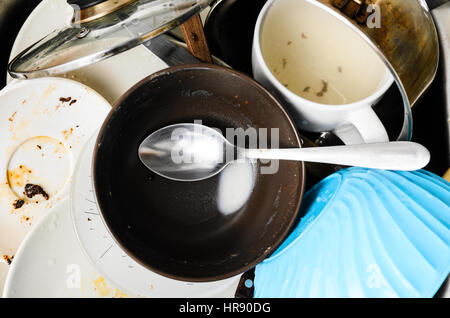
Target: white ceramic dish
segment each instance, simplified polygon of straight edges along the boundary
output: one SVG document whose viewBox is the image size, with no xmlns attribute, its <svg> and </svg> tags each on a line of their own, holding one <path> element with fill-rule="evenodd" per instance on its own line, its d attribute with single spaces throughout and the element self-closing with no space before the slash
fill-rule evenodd
<svg viewBox="0 0 450 318">
<path fill-rule="evenodd" d="M 86 249 L 86 254 L 99 269 L 128 287 L 127 290 L 132 290 L 131 295 L 138 296 L 165 297 L 233 297 L 239 282 L 239 277 L 220 282 L 205 284 L 193 284 L 169 280 L 154 274 L 136 264 L 130 264 L 130 259 L 114 244 L 102 257 L 102 261 L 97 262 L 95 252 L 103 248 L 102 244 L 108 240 L 113 243 L 103 223 L 94 222 L 90 223 L 95 218 L 89 218 L 89 224 L 78 225 L 81 243 L 86 243 L 86 239 L 100 244 L 82 244 Z M 95 89 L 112 104 L 117 99 L 137 82 L 155 72 L 168 66 L 142 45 L 129 51 L 109 59 L 61 76 L 78 81 Z M 52 271 L 48 271 L 42 264 L 35 264 L 34 272 L 42 270 L 39 275 L 42 279 L 24 281 L 16 279 L 24 272 L 15 268 L 31 270 L 24 262 L 29 262 L 29 257 L 24 254 L 37 242 L 31 243 L 32 239 L 40 240 L 40 236 L 36 234 L 30 234 L 31 238 L 26 240 L 21 253 L 16 255 L 4 294 L 9 297 L 25 297 L 32 294 L 38 297 L 89 297 L 98 295 L 89 289 L 83 288 L 84 292 L 64 289 L 60 282 L 63 277 L 56 275 L 52 277 Z M 73 10 L 67 5 L 65 0 L 43 0 L 32 13 L 24 24 L 17 37 L 11 53 L 11 58 L 52 31 L 69 23 Z M 101 296 L 123 296 L 122 292 L 113 288 L 102 288 Z M 140 268 L 136 271 L 151 281 L 142 280 L 140 275 L 136 276 L 132 284 L 128 283 L 129 275 L 134 275 L 130 271 L 134 265 Z M 81 263 L 86 262 L 86 258 L 81 261 L 77 248 L 68 245 L 67 249 L 69 254 L 75 254 Z M 91 275 L 86 281 L 98 284 L 105 279 L 101 276 L 95 277 Z M 63 233 L 58 231 L 53 234 L 56 241 L 64 240 Z M 65 255 L 56 254 L 52 259 L 64 259 Z M 46 289 L 48 284 L 49 289 L 59 290 L 61 294 L 51 292 Z M 39 245 L 42 249 L 47 248 L 51 250 L 51 246 Z M 124 271 L 119 276 L 116 272 L 117 268 Z M 91 231 L 93 224 L 98 231 Z M 122 262 L 116 264 L 118 256 Z M 85 236 L 86 232 L 94 237 Z M 9 83 L 13 80 L 8 76 Z M 102 236 L 103 240 L 96 241 Z M 22 290 L 29 289 L 29 293 Z M 36 293 L 42 289 L 43 293 Z M 18 239 L 17 244 L 22 240 Z M 39 24 L 39 28 L 34 27 Z"/>
<path fill-rule="evenodd" d="M 61 76 L 78 81 L 92 88 L 102 95 L 112 104 L 123 94 L 136 83 L 151 74 L 167 67 L 167 65 L 142 45 L 106 60 L 63 75 Z M 55 30 L 65 26 L 69 23 L 73 13 L 73 9 L 67 4 L 66 0 L 43 0 L 35 9 L 28 18 L 22 27 L 17 37 L 10 55 L 10 59 L 14 58 L 19 53 L 48 34 Z M 12 79 L 8 75 L 8 82 Z"/>
<path fill-rule="evenodd" d="M 7 263 L 14 255 L 19 245 L 32 226 L 58 202 L 68 196 L 73 168 L 86 142 L 102 123 L 110 109 L 110 105 L 104 98 L 88 87 L 77 82 L 59 78 L 44 78 L 28 81 L 16 81 L 3 89 L 0 94 L 0 167 L 3 171 L 0 175 L 0 256 L 4 262 L 0 264 L 0 289 L 8 269 Z M 47 201 L 43 195 L 37 195 L 30 198 L 25 195 L 24 191 L 27 184 L 40 185 L 49 196 Z"/>
<path fill-rule="evenodd" d="M 111 276 L 122 278 L 126 277 L 131 286 L 141 286 L 145 294 L 155 297 L 171 296 L 188 297 L 233 297 L 239 280 L 232 284 L 213 284 L 216 288 L 210 285 L 207 289 L 191 284 L 176 282 L 168 283 L 166 279 L 147 271 L 137 276 L 143 268 L 128 268 L 135 265 L 115 244 L 100 260 L 96 262 L 99 266 L 92 266 L 79 244 L 70 212 L 70 199 L 65 199 L 56 204 L 50 212 L 38 222 L 20 246 L 12 263 L 10 269 L 3 293 L 3 297 L 11 298 L 119 298 L 145 296 L 141 294 L 125 292 L 97 271 L 97 267 L 107 271 Z M 73 216 L 78 219 L 77 225 L 81 227 L 79 235 L 85 239 L 92 239 L 86 252 L 90 254 L 112 241 L 95 212 L 79 213 Z M 79 166 L 84 167 L 86 163 L 91 164 L 87 154 L 81 162 Z M 92 151 L 92 143 L 85 152 Z M 113 272 L 119 269 L 123 272 Z M 95 233 L 90 230 L 96 228 Z M 87 222 L 88 227 L 84 226 Z"/>
<path fill-rule="evenodd" d="M 78 244 L 70 215 L 70 200 L 66 199 L 55 206 L 34 228 L 21 245 L 11 266 L 5 286 L 3 297 L 20 298 L 42 298 L 49 297 L 74 298 L 87 297 L 91 298 L 104 297 L 124 297 L 128 296 L 116 288 L 96 271 L 85 258 Z"/>
<path fill-rule="evenodd" d="M 71 206 L 73 218 L 79 240 L 92 264 L 103 274 L 128 294 L 149 297 L 180 297 L 184 298 L 217 297 L 229 298 L 234 297 L 241 275 L 221 281 L 205 283 L 190 283 L 169 279 L 150 271 L 129 257 L 113 239 L 102 219 L 96 201 L 91 177 L 92 158 L 97 134 L 96 134 L 87 145 L 81 156 L 74 174 L 74 180 L 72 186 Z"/>
</svg>

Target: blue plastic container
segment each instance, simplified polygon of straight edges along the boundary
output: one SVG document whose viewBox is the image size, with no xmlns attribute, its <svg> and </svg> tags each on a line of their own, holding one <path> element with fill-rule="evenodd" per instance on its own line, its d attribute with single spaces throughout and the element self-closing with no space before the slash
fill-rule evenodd
<svg viewBox="0 0 450 318">
<path fill-rule="evenodd" d="M 414 172 L 399 172 L 351 168 L 336 173 L 325 179 L 306 194 L 300 212 L 305 215 L 295 230 L 273 255 L 257 266 L 255 273 L 255 297 L 433 297 L 450 273 L 450 183 L 435 175 L 422 170 Z"/>
</svg>

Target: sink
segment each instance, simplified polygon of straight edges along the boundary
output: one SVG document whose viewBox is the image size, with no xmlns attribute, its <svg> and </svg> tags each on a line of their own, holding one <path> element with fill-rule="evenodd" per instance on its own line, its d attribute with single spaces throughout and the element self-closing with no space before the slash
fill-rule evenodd
<svg viewBox="0 0 450 318">
<path fill-rule="evenodd" d="M 441 57 L 437 77 L 427 91 L 413 108 L 414 125 L 413 140 L 422 144 L 428 148 L 432 155 L 432 160 L 426 169 L 438 175 L 443 175 L 449 169 L 450 153 L 449 136 L 450 128 L 449 123 L 450 105 L 450 0 L 427 0 L 429 7 L 433 9 L 433 13 L 439 33 L 441 42 Z M 0 89 L 6 85 L 6 70 L 10 52 L 18 32 L 28 16 L 41 0 L 0 0 L 0 39 L 3 44 L 3 48 L 0 52 Z M 450 297 L 450 286 L 448 279 L 436 296 L 441 297 Z"/>
</svg>

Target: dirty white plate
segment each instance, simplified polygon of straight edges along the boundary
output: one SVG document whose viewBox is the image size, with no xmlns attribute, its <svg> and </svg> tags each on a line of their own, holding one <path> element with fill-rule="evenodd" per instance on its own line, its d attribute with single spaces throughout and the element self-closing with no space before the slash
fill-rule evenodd
<svg viewBox="0 0 450 318">
<path fill-rule="evenodd" d="M 131 87 L 142 79 L 168 66 L 166 64 L 142 45 L 128 51 L 103 61 L 63 75 L 61 76 L 78 81 L 92 88 L 102 95 L 112 104 Z M 69 24 L 72 17 L 73 11 L 72 7 L 67 4 L 66 0 L 43 0 L 34 10 L 23 25 L 17 37 L 10 55 L 10 60 L 25 49 L 53 31 L 61 28 Z M 12 79 L 8 75 L 8 82 Z"/>
<path fill-rule="evenodd" d="M 42 78 L 28 81 L 15 81 L 0 91 L 0 244 L 0 288 L 2 287 L 9 263 L 14 256 L 18 247 L 31 227 L 61 199 L 68 197 L 73 169 L 80 154 L 90 136 L 99 128 L 111 107 L 105 99 L 87 86 L 71 80 L 59 78 Z M 25 190 L 28 185 L 39 186 L 46 194 L 26 195 Z"/>
<path fill-rule="evenodd" d="M 65 199 L 57 204 L 46 216 L 39 221 L 21 245 L 11 266 L 4 288 L 3 297 L 14 298 L 46 298 L 50 297 L 67 298 L 74 298 L 87 297 L 91 298 L 104 297 L 129 297 L 126 294 L 116 288 L 95 270 L 86 259 L 78 244 L 72 223 L 69 200 Z"/>
<path fill-rule="evenodd" d="M 111 104 L 119 97 L 136 83 L 147 76 L 166 67 L 166 64 L 149 51 L 144 46 L 140 46 L 110 59 L 61 76 L 81 82 L 97 91 Z M 76 121 L 81 120 L 89 122 L 88 126 L 80 125 L 81 129 L 75 132 L 84 134 L 79 143 L 84 143 L 84 137 L 92 134 L 94 130 L 84 129 L 89 127 L 95 129 L 99 127 L 106 116 L 107 111 L 101 107 L 106 102 L 97 95 L 100 103 L 88 105 L 76 114 L 70 113 L 66 114 L 63 106 L 59 111 L 58 124 L 53 127 L 48 121 L 38 117 L 31 119 L 19 119 L 25 114 L 21 111 L 12 116 L 27 96 L 19 96 L 20 103 L 12 104 L 1 99 L 0 120 L 0 147 L 4 152 L 0 152 L 1 165 L 5 172 L 0 175 L 5 176 L 11 153 L 22 142 L 31 137 L 18 136 L 15 130 L 23 130 L 20 126 L 27 126 L 29 135 L 38 136 L 45 136 L 42 130 L 33 132 L 29 127 L 52 128 L 56 134 L 60 126 L 66 126 L 62 131 L 72 128 L 77 125 Z M 70 22 L 73 10 L 65 0 L 43 0 L 30 15 L 22 27 L 17 37 L 10 55 L 11 59 L 23 50 L 53 31 L 66 25 Z M 26 213 L 12 215 L 11 200 L 16 198 L 10 191 L 6 179 L 2 177 L 0 187 L 0 291 L 2 290 L 8 269 L 8 264 L 14 255 L 17 248 L 33 222 L 38 221 Z M 2 95 L 13 88 L 17 81 L 12 79 L 8 76 L 8 87 L 2 91 Z M 78 146 L 73 149 L 69 149 L 72 159 L 76 159 L 79 150 Z M 33 110 L 29 102 L 24 109 L 28 111 L 28 117 L 32 116 Z M 17 138 L 12 142 L 6 141 L 9 138 Z M 78 102 L 76 109 L 80 108 L 81 103 Z M 14 123 L 8 120 L 14 118 Z M 53 170 L 53 176 L 58 176 Z M 95 127 L 90 126 L 95 122 Z M 48 163 L 47 168 L 52 166 Z"/>
<path fill-rule="evenodd" d="M 131 50 L 96 64 L 62 75 L 61 77 L 69 78 L 82 83 L 96 90 L 112 104 L 131 87 L 142 79 L 155 72 L 168 67 L 165 63 L 143 46 L 139 46 Z M 34 10 L 22 27 L 17 37 L 10 56 L 10 60 L 26 48 L 51 32 L 68 24 L 72 16 L 72 8 L 66 4 L 66 0 L 43 0 Z M 126 283 L 130 290 L 134 290 L 133 295 L 138 296 L 144 295 L 158 297 L 170 296 L 199 297 L 203 296 L 216 297 L 233 297 L 239 281 L 239 277 L 224 282 L 205 284 L 191 288 L 193 284 L 180 283 L 186 286 L 177 291 L 170 291 L 170 288 L 179 288 L 180 282 L 172 281 L 168 283 L 154 274 L 146 270 L 146 277 L 152 277 L 150 284 L 140 284 L 143 288 L 135 288 L 135 285 Z M 41 288 L 41 282 L 46 281 L 51 288 L 60 283 L 61 278 L 44 275 L 46 271 L 41 276 L 44 280 L 30 281 L 28 287 L 25 280 L 22 285 L 32 291 Z M 71 290 L 69 292 L 60 285 L 54 288 L 63 294 L 37 294 L 41 297 L 55 295 L 63 297 L 69 297 L 92 296 L 92 294 L 81 293 Z M 9 286 L 16 284 L 15 276 L 17 271 L 13 270 L 8 279 L 8 285 L 5 295 L 10 296 L 13 289 Z M 20 259 L 30 259 L 16 254 L 12 267 L 26 267 Z M 117 280 L 115 273 L 110 271 L 111 263 L 104 262 L 106 268 L 99 267 Z M 91 254 L 99 245 L 94 244 L 85 251 L 89 259 L 93 256 Z M 114 247 L 103 256 L 105 262 L 111 256 L 116 255 Z M 16 296 L 25 295 L 15 288 Z M 15 242 L 16 246 L 23 238 L 22 234 Z M 70 254 L 75 253 L 69 246 L 66 251 Z M 121 259 L 125 259 L 122 251 L 118 249 Z M 103 224 L 97 224 L 99 228 L 105 229 Z M 2 283 L 1 271 L 0 273 L 0 291 Z M 120 296 L 121 292 L 110 289 Z M 12 80 L 8 75 L 8 84 Z M 103 276 L 97 279 L 104 281 Z M 24 243 L 26 247 L 32 243 Z M 56 240 L 64 239 L 59 236 Z M 0 233 L 3 228 L 0 224 Z M 29 235 L 34 238 L 38 235 Z M 28 249 L 24 246 L 23 251 Z M 127 277 L 122 274 L 121 278 Z M 38 269 L 34 269 L 35 274 Z"/>
<path fill-rule="evenodd" d="M 87 256 L 94 266 L 101 273 L 127 294 L 149 297 L 173 297 L 190 298 L 215 297 L 230 298 L 234 297 L 241 275 L 224 280 L 205 283 L 189 283 L 166 278 L 151 271 L 141 265 L 128 256 L 114 240 L 110 234 L 101 217 L 94 193 L 91 172 L 93 155 L 97 132 L 88 143 L 80 158 L 73 177 L 71 201 L 72 214 L 77 234 Z"/>
</svg>

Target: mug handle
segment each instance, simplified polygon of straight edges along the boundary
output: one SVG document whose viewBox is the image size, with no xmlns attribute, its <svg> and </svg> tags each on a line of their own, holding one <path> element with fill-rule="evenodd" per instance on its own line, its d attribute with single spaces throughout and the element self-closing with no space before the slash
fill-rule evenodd
<svg viewBox="0 0 450 318">
<path fill-rule="evenodd" d="M 333 131 L 346 145 L 369 143 L 376 143 L 389 142 L 389 137 L 385 128 L 381 121 L 372 108 L 373 107 L 368 106 L 355 111 L 349 114 L 349 115 L 346 119 L 346 123 L 340 126 Z"/>
</svg>

